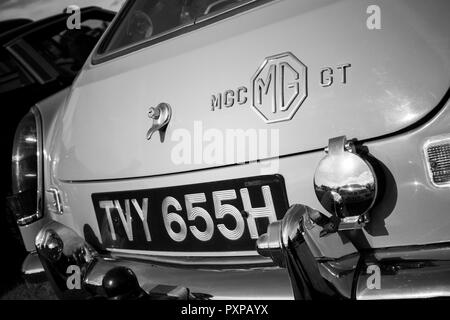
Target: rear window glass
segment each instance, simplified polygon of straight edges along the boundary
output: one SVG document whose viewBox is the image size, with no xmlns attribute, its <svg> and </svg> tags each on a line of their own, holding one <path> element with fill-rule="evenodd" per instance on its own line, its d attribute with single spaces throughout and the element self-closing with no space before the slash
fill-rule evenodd
<svg viewBox="0 0 450 320">
<path fill-rule="evenodd" d="M 194 24 L 201 17 L 215 14 L 232 9 L 249 2 L 256 2 L 249 0 L 130 0 L 118 20 L 115 27 L 111 31 L 112 35 L 107 38 L 107 42 L 102 45 L 101 53 L 107 53 L 145 41 L 153 39 L 180 29 L 186 26 Z"/>
</svg>

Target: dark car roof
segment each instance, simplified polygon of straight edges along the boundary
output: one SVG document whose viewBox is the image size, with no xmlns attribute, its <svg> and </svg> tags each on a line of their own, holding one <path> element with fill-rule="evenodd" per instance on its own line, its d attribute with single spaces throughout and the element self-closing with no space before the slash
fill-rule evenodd
<svg viewBox="0 0 450 320">
<path fill-rule="evenodd" d="M 54 23 L 58 22 L 62 19 L 66 19 L 68 15 L 66 13 L 63 13 L 55 15 L 27 24 L 26 24 L 1 34 L 0 35 L 0 46 L 6 43 L 15 38 L 23 36 L 29 33 L 37 31 L 37 30 L 48 26 Z M 80 9 L 82 13 L 92 12 L 96 11 L 111 15 L 111 20 L 115 13 L 113 11 L 94 6 L 85 7 Z"/>
<path fill-rule="evenodd" d="M 12 19 L 0 21 L 0 35 L 9 31 L 17 28 L 22 26 L 33 22 L 34 21 L 30 19 L 21 18 L 17 19 Z"/>
</svg>

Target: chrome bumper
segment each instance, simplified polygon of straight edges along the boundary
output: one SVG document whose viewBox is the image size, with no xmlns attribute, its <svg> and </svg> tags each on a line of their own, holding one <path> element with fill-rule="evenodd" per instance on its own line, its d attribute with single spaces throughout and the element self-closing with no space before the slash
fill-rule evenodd
<svg viewBox="0 0 450 320">
<path fill-rule="evenodd" d="M 445 243 L 404 247 L 364 250 L 353 247 L 353 252 L 338 259 L 330 259 L 325 257 L 317 258 L 317 252 L 314 247 L 313 234 L 317 233 L 317 229 L 321 229 L 319 225 L 327 222 L 317 211 L 302 205 L 293 205 L 287 212 L 282 220 L 269 225 L 267 233 L 260 237 L 257 244 L 260 254 L 271 258 L 279 265 L 287 268 L 291 279 L 294 293 L 296 299 L 356 299 L 361 300 L 394 299 L 435 298 L 450 297 L 450 243 Z M 345 233 L 340 233 L 339 237 L 346 238 Z M 347 243 L 351 243 L 351 239 L 343 239 Z"/>
<path fill-rule="evenodd" d="M 257 241 L 260 254 L 271 258 L 280 266 L 248 269 L 213 269 L 160 265 L 142 260 L 118 258 L 106 252 L 97 252 L 71 229 L 57 222 L 51 222 L 41 229 L 36 239 L 36 247 L 42 266 L 56 293 L 61 298 L 69 299 L 78 298 L 119 298 L 124 296 L 110 296 L 105 290 L 105 280 L 111 270 L 115 270 L 119 267 L 125 267 L 132 271 L 137 279 L 137 292 L 145 292 L 146 298 L 169 299 L 355 299 L 361 300 L 374 299 L 401 299 L 450 297 L 450 243 L 443 243 L 430 245 L 370 250 L 355 250 L 337 259 L 330 259 L 326 257 L 318 257 L 314 246 L 313 235 L 318 229 L 313 220 L 315 211 L 303 205 L 294 205 L 287 212 L 284 219 L 269 225 L 268 232 Z M 35 256 L 27 259 L 30 270 L 41 271 Z M 78 275 L 80 287 L 76 287 Z M 27 272 L 32 274 L 41 272 Z"/>
<path fill-rule="evenodd" d="M 37 252 L 30 252 L 22 263 L 22 276 L 26 283 L 38 283 L 46 280 L 46 276 L 45 271 L 38 256 Z"/>
<path fill-rule="evenodd" d="M 155 297 L 159 299 L 252 299 L 294 299 L 287 270 L 277 267 L 270 267 L 246 269 L 218 269 L 214 270 L 205 268 L 158 265 L 148 261 L 116 257 L 107 252 L 97 252 L 71 229 L 57 222 L 51 222 L 42 228 L 36 238 L 36 247 L 44 270 L 58 297 L 66 299 L 73 299 L 108 298 L 104 288 L 104 279 L 106 274 L 117 267 L 126 267 L 133 271 L 138 281 L 139 285 L 149 297 Z M 76 289 L 76 278 L 78 269 L 80 273 L 80 286 Z"/>
</svg>

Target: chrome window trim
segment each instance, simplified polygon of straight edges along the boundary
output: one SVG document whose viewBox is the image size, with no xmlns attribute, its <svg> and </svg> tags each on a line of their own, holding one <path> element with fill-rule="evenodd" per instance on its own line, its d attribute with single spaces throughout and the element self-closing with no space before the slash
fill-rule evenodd
<svg viewBox="0 0 450 320">
<path fill-rule="evenodd" d="M 148 39 L 143 40 L 106 53 L 102 51 L 109 40 L 113 32 L 115 32 L 119 22 L 129 7 L 134 1 L 128 0 L 117 15 L 104 35 L 95 49 L 91 59 L 91 64 L 96 65 L 140 50 L 156 44 L 190 32 L 238 14 L 261 6 L 270 2 L 278 1 L 280 0 L 248 0 L 229 8 L 225 8 L 216 12 L 206 15 L 187 23 L 166 31 Z"/>
<path fill-rule="evenodd" d="M 98 50 L 94 53 L 93 64 L 98 64 L 94 63 L 94 59 L 102 59 L 107 58 L 110 56 L 121 56 L 123 51 L 125 54 L 140 50 L 145 47 L 158 43 L 161 38 L 166 39 L 169 35 L 178 33 L 184 29 L 190 27 L 194 25 L 194 21 L 192 21 L 158 34 L 148 39 L 141 40 L 139 41 L 114 50 L 112 50 L 107 53 L 102 54 L 98 54 Z M 124 52 L 129 50 L 130 52 Z M 100 45 L 98 48 L 102 47 Z M 174 36 L 169 38 L 176 37 Z"/>
<path fill-rule="evenodd" d="M 230 1 L 228 0 L 218 0 L 214 2 L 210 4 L 209 4 L 204 13 L 204 15 L 208 15 L 212 8 L 216 5 L 218 5 L 227 1 Z"/>
<path fill-rule="evenodd" d="M 230 7 L 226 7 L 220 10 L 210 13 L 207 11 L 211 9 L 209 7 L 213 5 L 214 3 L 209 6 L 206 10 L 204 15 L 199 18 L 196 18 L 194 22 L 195 24 L 210 20 L 230 12 L 237 11 L 236 14 L 240 12 L 246 11 L 243 7 L 257 2 L 261 2 L 264 3 L 264 1 L 262 0 L 247 0 Z"/>
</svg>

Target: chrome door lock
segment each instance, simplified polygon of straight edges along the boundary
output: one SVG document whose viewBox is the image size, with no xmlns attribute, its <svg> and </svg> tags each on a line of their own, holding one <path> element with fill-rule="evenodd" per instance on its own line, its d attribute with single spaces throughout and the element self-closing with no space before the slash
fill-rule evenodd
<svg viewBox="0 0 450 320">
<path fill-rule="evenodd" d="M 161 103 L 156 107 L 150 107 L 148 113 L 148 117 L 153 120 L 153 124 L 147 132 L 147 140 L 150 140 L 152 136 L 156 131 L 160 131 L 160 139 L 162 143 L 164 141 L 165 131 L 169 122 L 171 118 L 172 112 L 170 105 L 166 103 Z"/>
</svg>

